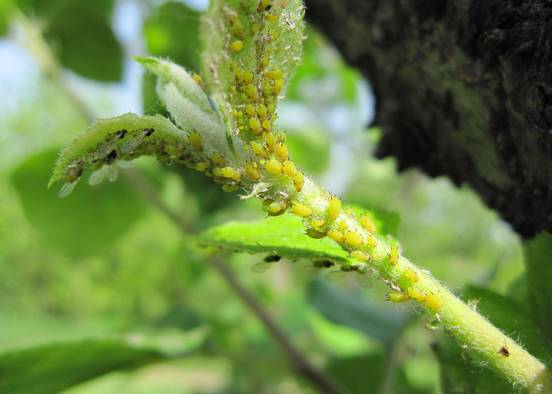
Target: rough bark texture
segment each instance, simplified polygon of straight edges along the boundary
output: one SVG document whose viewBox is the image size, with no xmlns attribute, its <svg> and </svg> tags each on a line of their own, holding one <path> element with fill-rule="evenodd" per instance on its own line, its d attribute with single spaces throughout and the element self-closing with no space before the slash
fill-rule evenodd
<svg viewBox="0 0 552 394">
<path fill-rule="evenodd" d="M 486 203 L 497 211 L 522 235 L 528 237 L 543 229 L 552 231 L 552 1 L 544 0 L 307 0 L 307 17 L 332 40 L 348 62 L 361 70 L 371 83 L 377 99 L 376 123 L 383 129 L 383 137 L 378 150 L 379 157 L 396 156 L 400 169 L 419 167 L 431 176 L 446 175 L 457 184 L 466 183 L 478 192 Z"/>
</svg>

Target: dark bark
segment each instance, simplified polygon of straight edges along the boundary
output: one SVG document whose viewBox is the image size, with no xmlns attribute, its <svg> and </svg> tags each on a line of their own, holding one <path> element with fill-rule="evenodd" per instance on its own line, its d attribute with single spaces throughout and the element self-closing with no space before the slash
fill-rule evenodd
<svg viewBox="0 0 552 394">
<path fill-rule="evenodd" d="M 362 71 L 372 85 L 376 96 L 376 124 L 382 128 L 383 136 L 377 152 L 380 157 L 392 155 L 397 158 L 400 169 L 417 166 L 431 176 L 446 175 L 457 184 L 466 183 L 476 190 L 485 202 L 500 213 L 523 236 L 531 236 L 544 229 L 552 232 L 552 0 L 539 0 L 307 0 L 307 17 L 332 40 L 348 62 Z"/>
</svg>

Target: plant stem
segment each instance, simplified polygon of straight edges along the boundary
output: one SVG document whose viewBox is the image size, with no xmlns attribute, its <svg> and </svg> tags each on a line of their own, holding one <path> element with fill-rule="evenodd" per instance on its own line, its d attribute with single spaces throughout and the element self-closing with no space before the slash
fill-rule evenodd
<svg viewBox="0 0 552 394">
<path fill-rule="evenodd" d="M 515 386 L 522 387 L 530 393 L 552 393 L 552 379 L 545 365 L 529 353 L 521 346 L 494 326 L 484 317 L 457 297 L 429 273 L 417 267 L 406 258 L 400 255 L 394 262 L 391 258 L 391 247 L 386 239 L 376 236 L 363 228 L 354 213 L 345 211 L 338 216 L 331 228 L 339 229 L 338 222 L 344 222 L 348 230 L 360 235 L 363 241 L 363 246 L 352 248 L 345 242 L 339 242 L 341 246 L 348 250 L 360 250 L 372 256 L 366 264 L 383 280 L 393 288 L 404 293 L 407 298 L 417 302 L 430 314 L 440 320 L 444 327 L 474 359 L 489 367 L 504 377 Z M 331 195 L 325 190 L 310 179 L 306 179 L 304 188 L 295 198 L 312 209 L 314 214 L 324 213 L 328 208 Z M 373 240 L 370 246 L 368 240 Z"/>
</svg>

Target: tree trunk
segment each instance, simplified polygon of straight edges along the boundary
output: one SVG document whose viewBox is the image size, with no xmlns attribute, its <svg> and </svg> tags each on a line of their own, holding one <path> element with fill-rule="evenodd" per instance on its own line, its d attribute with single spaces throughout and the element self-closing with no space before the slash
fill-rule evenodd
<svg viewBox="0 0 552 394">
<path fill-rule="evenodd" d="M 552 0 L 307 0 L 307 16 L 337 47 L 348 62 L 359 69 L 371 83 L 376 97 L 376 122 L 384 133 L 378 149 L 378 157 L 395 156 L 401 169 L 417 166 L 431 176 L 446 175 L 457 184 L 466 183 L 476 190 L 485 202 L 500 213 L 522 236 L 529 237 L 542 230 L 552 231 Z"/>
</svg>

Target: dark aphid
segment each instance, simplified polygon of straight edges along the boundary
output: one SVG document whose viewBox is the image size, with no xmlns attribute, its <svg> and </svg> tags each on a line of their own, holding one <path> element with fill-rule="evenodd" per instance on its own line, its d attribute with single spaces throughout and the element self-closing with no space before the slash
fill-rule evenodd
<svg viewBox="0 0 552 394">
<path fill-rule="evenodd" d="M 123 130 L 120 130 L 115 134 L 117 138 L 122 139 L 125 137 L 128 132 L 126 129 L 121 129 Z"/>
<path fill-rule="evenodd" d="M 117 156 L 117 151 L 114 149 L 110 151 L 106 158 L 106 162 L 109 164 L 113 163 L 116 160 Z"/>
<path fill-rule="evenodd" d="M 317 267 L 318 268 L 329 268 L 335 265 L 336 264 L 332 261 L 328 260 L 317 260 L 313 262 L 313 266 Z"/>
<path fill-rule="evenodd" d="M 269 255 L 264 258 L 264 262 L 270 263 L 275 262 L 279 262 L 281 260 L 281 256 L 277 255 L 273 254 L 275 255 Z"/>
<path fill-rule="evenodd" d="M 144 130 L 144 136 L 147 137 L 151 136 L 154 132 L 155 130 L 152 128 L 148 128 Z"/>
<path fill-rule="evenodd" d="M 510 355 L 510 353 L 508 349 L 504 346 L 500 348 L 499 353 L 501 355 L 505 357 L 509 357 Z"/>
</svg>

